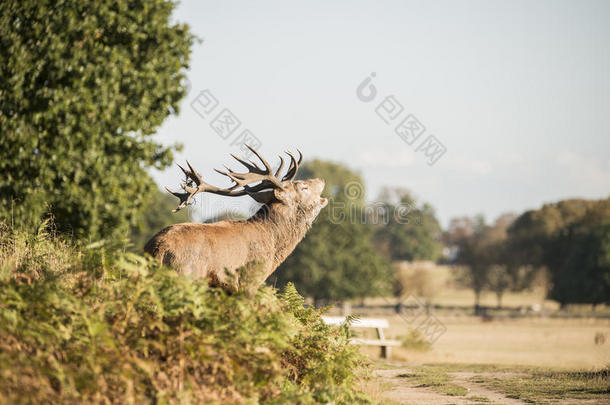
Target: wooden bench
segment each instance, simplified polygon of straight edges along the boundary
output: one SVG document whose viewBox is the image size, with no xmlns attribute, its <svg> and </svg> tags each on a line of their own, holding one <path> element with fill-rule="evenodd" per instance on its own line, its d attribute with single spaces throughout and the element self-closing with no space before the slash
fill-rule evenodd
<svg viewBox="0 0 610 405">
<path fill-rule="evenodd" d="M 390 359 L 392 346 L 400 346 L 401 342 L 394 340 L 390 340 L 385 338 L 383 330 L 388 328 L 389 324 L 386 319 L 364 318 L 360 318 L 353 321 L 350 326 L 354 328 L 372 328 L 376 329 L 378 339 L 373 339 L 353 338 L 350 343 L 354 344 L 374 346 L 380 346 L 381 350 L 381 358 Z M 346 318 L 342 316 L 321 316 L 324 322 L 329 325 L 341 325 L 346 322 Z"/>
</svg>

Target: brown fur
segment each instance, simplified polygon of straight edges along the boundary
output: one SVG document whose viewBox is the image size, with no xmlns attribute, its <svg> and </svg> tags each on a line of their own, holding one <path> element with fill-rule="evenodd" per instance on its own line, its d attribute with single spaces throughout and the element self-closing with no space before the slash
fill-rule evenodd
<svg viewBox="0 0 610 405">
<path fill-rule="evenodd" d="M 145 246 L 145 251 L 160 260 L 166 265 L 174 267 L 182 273 L 197 278 L 206 278 L 212 286 L 218 286 L 232 293 L 242 286 L 245 279 L 249 280 L 248 290 L 256 288 L 266 280 L 294 249 L 303 238 L 320 211 L 328 202 L 319 196 L 324 188 L 324 181 L 320 179 L 311 179 L 305 181 L 283 182 L 283 189 L 275 189 L 273 201 L 265 205 L 250 219 L 243 221 L 223 221 L 209 224 L 195 223 L 182 223 L 167 227 L 154 236 Z M 245 272 L 260 271 L 260 275 L 238 273 L 238 269 L 243 267 Z"/>
</svg>

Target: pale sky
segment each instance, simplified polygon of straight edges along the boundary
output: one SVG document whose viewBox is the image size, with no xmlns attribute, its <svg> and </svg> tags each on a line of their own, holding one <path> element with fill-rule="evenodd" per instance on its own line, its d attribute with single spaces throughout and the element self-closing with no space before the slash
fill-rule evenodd
<svg viewBox="0 0 610 405">
<path fill-rule="evenodd" d="M 167 119 L 156 138 L 165 143 L 181 142 L 185 146 L 176 161 L 190 160 L 211 184 L 229 184 L 211 169 L 226 164 L 240 168 L 227 154 L 240 152 L 231 142 L 246 128 L 263 142 L 259 150 L 275 163 L 278 152 L 300 148 L 306 159 L 319 158 L 341 162 L 360 172 L 365 181 L 368 199 L 374 199 L 384 185 L 409 188 L 418 198 L 433 205 L 443 226 L 454 216 L 484 214 L 489 220 L 505 212 L 518 212 L 569 197 L 604 198 L 610 194 L 610 1 L 255 1 L 186 1 L 179 5 L 174 19 L 187 23 L 202 42 L 193 46 L 191 69 L 188 73 L 191 89 L 178 116 Z M 226 141 L 210 128 L 210 120 L 224 108 L 229 108 L 242 123 Z M 411 113 L 427 130 L 410 146 L 393 131 L 397 123 Z M 206 197 L 198 202 L 209 213 L 229 207 L 254 207 L 247 197 L 238 199 Z M 207 88 L 220 103 L 206 120 L 193 110 L 190 103 Z M 387 125 L 374 110 L 390 94 L 405 108 L 396 120 Z M 423 152 L 415 149 L 429 135 L 433 134 L 447 150 L 432 167 Z M 375 100 L 365 103 L 356 96 L 356 88 L 373 71 L 376 75 L 372 82 L 378 92 Z M 160 185 L 177 186 L 181 177 L 176 167 L 153 175 Z"/>
</svg>

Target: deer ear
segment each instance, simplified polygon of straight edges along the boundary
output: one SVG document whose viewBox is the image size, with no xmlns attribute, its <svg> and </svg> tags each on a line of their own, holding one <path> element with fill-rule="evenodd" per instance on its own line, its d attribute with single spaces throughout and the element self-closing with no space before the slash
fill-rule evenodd
<svg viewBox="0 0 610 405">
<path fill-rule="evenodd" d="M 272 190 L 275 199 L 281 202 L 286 203 L 290 198 L 290 193 L 283 189 L 276 189 Z"/>
<path fill-rule="evenodd" d="M 252 193 L 248 192 L 249 196 L 259 203 L 264 204 L 266 204 L 272 201 L 275 197 L 273 190 L 265 190 L 267 191 L 253 192 Z"/>
</svg>

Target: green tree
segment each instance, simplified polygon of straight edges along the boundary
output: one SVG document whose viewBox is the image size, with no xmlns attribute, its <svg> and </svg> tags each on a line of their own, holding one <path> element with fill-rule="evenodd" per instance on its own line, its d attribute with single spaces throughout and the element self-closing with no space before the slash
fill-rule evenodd
<svg viewBox="0 0 610 405">
<path fill-rule="evenodd" d="M 33 0 L 8 0 L 0 3 L 0 210 L 0 219 L 25 227 L 36 225 L 46 213 L 53 215 L 58 229 L 81 238 L 99 238 L 124 233 L 157 187 L 145 170 L 152 167 L 161 169 L 171 164 L 173 147 L 166 147 L 150 139 L 166 117 L 178 111 L 185 89 L 181 84 L 194 39 L 187 26 L 170 22 L 175 2 L 163 0 L 97 2 Z"/>
<path fill-rule="evenodd" d="M 450 228 L 444 238 L 446 242 L 451 242 L 459 248 L 455 263 L 466 266 L 461 275 L 461 281 L 472 289 L 475 296 L 475 313 L 479 313 L 480 305 L 480 297 L 483 291 L 490 290 L 496 294 L 498 308 L 502 308 L 502 301 L 504 294 L 507 290 L 519 291 L 530 286 L 532 278 L 528 267 L 522 267 L 513 262 L 506 246 L 507 234 L 509 228 L 515 219 L 515 214 L 504 214 L 499 217 L 490 225 L 486 224 L 483 216 L 479 216 L 473 219 L 461 218 L 452 220 Z"/>
<path fill-rule="evenodd" d="M 457 252 L 455 256 L 450 258 L 450 262 L 464 266 L 458 273 L 458 280 L 473 290 L 475 297 L 475 312 L 478 313 L 480 308 L 479 303 L 482 292 L 487 290 L 493 292 L 496 296 L 498 309 L 502 307 L 502 299 L 506 291 L 521 291 L 532 286 L 538 269 L 532 266 L 524 265 L 516 258 L 519 252 L 513 251 L 508 240 L 509 230 L 515 221 L 516 215 L 511 213 L 501 215 L 491 224 L 487 225 L 482 215 L 472 218 L 465 217 L 452 219 L 448 229 L 443 235 L 444 244 Z"/>
<path fill-rule="evenodd" d="M 506 243 L 509 228 L 515 220 L 517 216 L 512 213 L 500 215 L 493 224 L 485 229 L 485 235 L 486 243 L 484 255 L 484 260 L 486 260 L 487 269 L 486 280 L 487 288 L 495 293 L 497 300 L 497 307 L 501 308 L 504 294 L 507 290 L 518 291 L 529 288 L 533 279 L 533 273 L 530 267 L 523 267 L 514 262 L 507 248 Z"/>
<path fill-rule="evenodd" d="M 554 299 L 564 305 L 568 303 L 588 303 L 594 306 L 602 303 L 610 304 L 610 223 L 607 219 L 604 224 L 586 224 L 580 221 L 572 225 L 558 236 L 556 243 L 558 252 L 564 252 L 556 259 L 556 265 L 551 268 L 552 282 L 552 287 L 549 293 L 549 298 Z"/>
<path fill-rule="evenodd" d="M 380 198 L 383 215 L 383 220 L 375 220 L 378 226 L 375 232 L 375 243 L 393 260 L 428 260 L 435 261 L 440 257 L 442 246 L 439 240 L 441 233 L 441 228 L 431 204 L 423 203 L 418 205 L 416 200 L 408 191 L 400 189 L 385 189 Z"/>
<path fill-rule="evenodd" d="M 545 263 L 550 270 L 552 286 L 549 292 L 549 298 L 556 300 L 563 306 L 569 303 L 588 303 L 594 306 L 603 303 L 610 303 L 610 199 L 586 203 L 586 211 L 582 212 L 580 218 L 570 217 L 564 222 L 564 226 L 551 235 L 548 244 L 551 248 L 545 258 Z"/>
<path fill-rule="evenodd" d="M 473 290 L 475 296 L 474 311 L 478 315 L 480 308 L 480 297 L 487 284 L 487 268 L 489 260 L 487 256 L 488 251 L 485 246 L 485 236 L 486 226 L 484 217 L 481 215 L 472 220 L 466 221 L 464 219 L 452 221 L 452 223 L 456 228 L 450 228 L 449 232 L 452 236 L 451 238 L 457 247 L 458 253 L 454 263 L 465 266 L 459 275 L 459 281 Z"/>
<path fill-rule="evenodd" d="M 383 294 L 388 290 L 391 276 L 390 266 L 376 250 L 372 242 L 372 229 L 361 217 L 365 196 L 362 179 L 358 174 L 339 164 L 317 160 L 303 165 L 299 172 L 300 178 L 322 177 L 327 181 L 323 195 L 329 199 L 329 204 L 320 214 L 306 237 L 276 272 L 276 278 L 271 277 L 270 283 L 277 282 L 280 286 L 292 281 L 301 293 L 312 298 L 318 303 L 324 300 L 343 300 Z"/>
<path fill-rule="evenodd" d="M 559 302 L 562 307 L 570 303 L 589 303 L 595 305 L 609 302 L 610 289 L 610 199 L 596 201 L 577 199 L 573 199 L 545 205 L 539 209 L 527 211 L 519 217 L 509 231 L 508 244 L 512 258 L 521 264 L 548 268 L 551 286 L 549 297 Z"/>
</svg>

